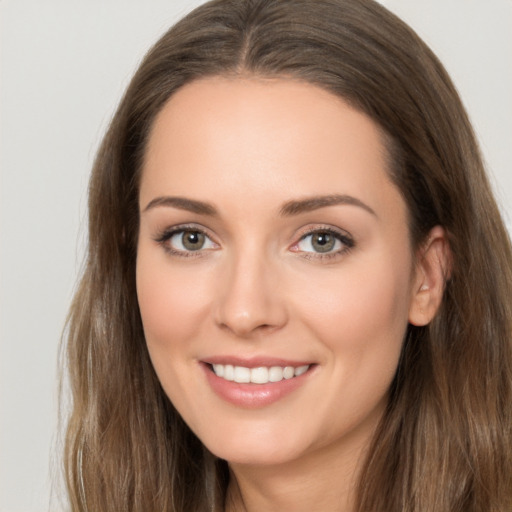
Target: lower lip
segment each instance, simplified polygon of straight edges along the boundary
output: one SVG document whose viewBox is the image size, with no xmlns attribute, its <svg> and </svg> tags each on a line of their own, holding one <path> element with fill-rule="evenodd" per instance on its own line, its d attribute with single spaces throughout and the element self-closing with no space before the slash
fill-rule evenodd
<svg viewBox="0 0 512 512">
<path fill-rule="evenodd" d="M 201 363 L 207 379 L 214 392 L 224 400 L 239 407 L 248 408 L 258 408 L 270 405 L 276 402 L 294 391 L 306 382 L 312 369 L 311 367 L 302 375 L 288 379 L 284 379 L 278 382 L 263 384 L 242 384 L 232 381 L 228 381 L 216 375 L 208 364 Z"/>
</svg>

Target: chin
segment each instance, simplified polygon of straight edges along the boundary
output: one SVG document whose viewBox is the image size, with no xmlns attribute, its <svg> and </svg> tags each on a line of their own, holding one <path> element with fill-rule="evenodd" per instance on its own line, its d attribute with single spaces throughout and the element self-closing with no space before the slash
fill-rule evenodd
<svg viewBox="0 0 512 512">
<path fill-rule="evenodd" d="M 304 439 L 297 439 L 296 436 L 290 438 L 290 430 L 283 429 L 276 433 L 264 429 L 254 432 L 241 432 L 229 436 L 223 435 L 217 437 L 208 436 L 202 440 L 206 447 L 216 456 L 233 464 L 252 465 L 279 465 L 298 459 L 308 451 L 310 444 Z"/>
<path fill-rule="evenodd" d="M 269 447 L 263 450 L 248 446 L 243 447 L 221 448 L 218 450 L 210 450 L 216 456 L 225 460 L 231 464 L 253 466 L 270 466 L 281 465 L 296 460 L 299 454 L 292 451 Z"/>
</svg>

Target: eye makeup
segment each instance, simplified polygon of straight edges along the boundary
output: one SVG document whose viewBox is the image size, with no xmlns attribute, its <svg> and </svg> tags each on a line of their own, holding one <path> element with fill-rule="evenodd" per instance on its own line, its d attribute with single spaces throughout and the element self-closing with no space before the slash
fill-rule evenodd
<svg viewBox="0 0 512 512">
<path fill-rule="evenodd" d="M 353 237 L 346 231 L 328 226 L 314 226 L 300 233 L 300 238 L 289 247 L 290 251 L 310 260 L 326 261 L 347 254 L 355 245 Z M 153 238 L 168 254 L 178 257 L 203 257 L 207 251 L 219 249 L 220 245 L 216 243 L 208 231 L 198 224 L 182 224 L 167 228 L 161 231 Z"/>
<path fill-rule="evenodd" d="M 220 246 L 212 240 L 206 230 L 195 224 L 187 224 L 175 226 L 165 229 L 157 234 L 154 238 L 155 242 L 162 246 L 164 250 L 172 256 L 183 257 L 199 257 L 204 256 L 204 252 L 217 249 Z"/>
<path fill-rule="evenodd" d="M 323 261 L 332 259 L 346 254 L 356 246 L 353 237 L 347 232 L 343 230 L 333 228 L 332 226 L 316 226 L 308 229 L 300 235 L 299 241 L 293 244 L 289 249 L 293 252 L 300 253 L 303 258 L 314 260 L 312 259 Z"/>
</svg>

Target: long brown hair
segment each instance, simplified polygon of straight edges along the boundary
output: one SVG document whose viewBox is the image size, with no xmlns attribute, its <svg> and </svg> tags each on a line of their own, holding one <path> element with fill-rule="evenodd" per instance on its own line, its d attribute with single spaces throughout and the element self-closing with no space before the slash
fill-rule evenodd
<svg viewBox="0 0 512 512">
<path fill-rule="evenodd" d="M 201 77 L 250 75 L 301 79 L 329 90 L 372 118 L 387 135 L 392 177 L 408 205 L 412 243 L 418 248 L 433 225 L 442 225 L 448 234 L 453 262 L 440 311 L 428 327 L 409 327 L 387 408 L 364 465 L 357 496 L 357 509 L 362 512 L 512 511 L 512 255 L 509 239 L 492 195 L 472 129 L 453 84 L 439 61 L 411 29 L 373 0 L 214 0 L 195 10 L 166 33 L 148 53 L 129 86 L 98 152 L 89 187 L 89 243 L 85 270 L 71 308 L 67 334 L 67 359 L 73 399 L 66 440 L 65 462 L 68 490 L 73 511 L 204 511 L 222 507 L 228 478 L 226 462 L 213 458 L 183 422 L 160 387 L 146 350 L 135 289 L 135 266 L 138 226 L 138 187 L 143 154 L 154 118 L 171 95 L 185 84 Z"/>
</svg>

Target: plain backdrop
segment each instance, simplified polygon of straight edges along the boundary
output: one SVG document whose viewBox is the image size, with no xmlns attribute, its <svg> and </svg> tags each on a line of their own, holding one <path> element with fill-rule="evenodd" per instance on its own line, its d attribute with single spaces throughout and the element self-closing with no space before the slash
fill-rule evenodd
<svg viewBox="0 0 512 512">
<path fill-rule="evenodd" d="M 59 503 L 58 487 L 50 506 L 51 481 L 59 475 L 59 439 L 57 435 L 57 360 L 59 340 L 82 259 L 86 233 L 85 208 L 88 175 L 96 148 L 123 90 L 138 63 L 152 42 L 179 17 L 201 2 L 196 0 L 0 0 L 0 224 L 0 512 L 31 512 L 66 510 Z M 441 58 L 454 79 L 473 120 L 508 226 L 512 215 L 512 179 L 509 170 L 512 159 L 512 0 L 381 0 L 384 4 L 412 25 Z"/>
</svg>

